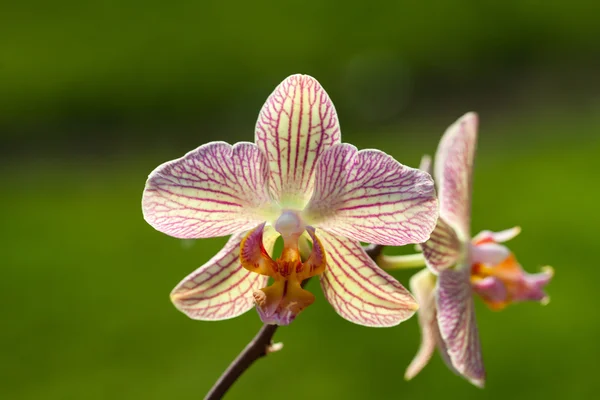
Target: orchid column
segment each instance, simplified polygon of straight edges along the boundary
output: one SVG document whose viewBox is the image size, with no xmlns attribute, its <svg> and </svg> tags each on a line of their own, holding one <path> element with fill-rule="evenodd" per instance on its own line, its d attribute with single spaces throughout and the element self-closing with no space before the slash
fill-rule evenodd
<svg viewBox="0 0 600 400">
<path fill-rule="evenodd" d="M 328 95 L 314 78 L 302 75 L 292 75 L 279 85 L 263 106 L 256 126 L 255 143 L 239 143 L 233 146 L 223 142 L 212 142 L 190 152 L 181 158 L 161 165 L 149 175 L 142 201 L 145 220 L 159 231 L 178 238 L 203 238 L 232 235 L 225 247 L 214 257 L 176 286 L 171 296 L 176 307 L 193 319 L 212 320 L 231 318 L 246 312 L 255 304 L 264 323 L 287 325 L 314 300 L 314 296 L 300 286 L 302 280 L 319 274 L 324 295 L 341 316 L 354 323 L 370 326 L 393 326 L 412 316 L 418 307 L 411 294 L 398 282 L 375 265 L 362 248 L 360 241 L 384 245 L 401 245 L 424 242 L 428 239 L 437 219 L 437 203 L 433 181 L 428 173 L 404 166 L 385 153 L 375 150 L 359 150 L 348 144 L 342 144 L 337 115 Z M 273 245 L 280 235 L 285 246 L 280 256 L 273 259 Z M 273 284 L 267 287 L 267 277 L 273 277 Z"/>
</svg>

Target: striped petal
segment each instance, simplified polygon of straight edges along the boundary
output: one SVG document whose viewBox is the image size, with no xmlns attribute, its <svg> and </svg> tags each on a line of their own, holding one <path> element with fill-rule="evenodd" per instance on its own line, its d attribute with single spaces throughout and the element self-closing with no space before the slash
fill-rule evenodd
<svg viewBox="0 0 600 400">
<path fill-rule="evenodd" d="M 469 277 L 470 277 L 470 268 L 460 268 L 458 269 L 448 269 L 441 272 L 438 276 L 437 297 L 438 323 L 442 339 L 446 345 L 449 357 L 456 371 L 476 386 L 483 387 L 485 379 L 485 372 L 482 359 L 478 329 L 476 323 L 474 305 Z"/>
<path fill-rule="evenodd" d="M 428 363 L 436 347 L 439 351 L 440 355 L 447 366 L 452 372 L 458 374 L 451 361 L 445 344 L 441 337 L 437 320 L 437 312 L 435 294 L 436 276 L 427 269 L 424 269 L 413 276 L 410 281 L 410 287 L 419 305 L 419 309 L 417 313 L 421 332 L 421 342 L 419 350 L 407 369 L 405 373 L 405 379 L 409 380 L 415 377 Z"/>
<path fill-rule="evenodd" d="M 223 142 L 212 142 L 188 153 L 182 158 L 162 164 L 149 175 L 143 195 L 142 206 L 145 220 L 156 229 L 171 236 L 182 238 L 202 238 L 223 236 L 247 230 L 270 217 L 271 200 L 266 185 L 268 174 L 267 160 L 257 146 L 251 143 L 239 143 L 233 146 Z"/>
<path fill-rule="evenodd" d="M 254 300 L 253 293 L 267 285 L 268 277 L 247 270 L 240 265 L 240 244 L 245 234 L 238 234 L 231 237 L 222 250 L 217 253 L 212 259 L 182 280 L 174 289 L 171 294 L 171 298 L 175 306 L 189 317 L 198 320 L 220 320 L 232 318 L 246 312 L 254 307 Z M 263 237 L 264 246 L 268 252 L 272 253 L 274 244 L 278 235 L 273 229 L 268 227 Z"/>
<path fill-rule="evenodd" d="M 429 174 L 403 165 L 385 153 L 375 150 L 366 150 L 358 151 L 354 146 L 347 144 L 338 144 L 325 151 L 318 160 L 314 193 L 305 211 L 305 216 L 311 225 L 316 225 L 333 233 L 359 241 L 383 245 L 400 245 L 423 242 L 428 239 L 435 226 L 437 215 L 437 202 L 433 181 Z"/>
<path fill-rule="evenodd" d="M 419 309 L 417 313 L 421 334 L 421 343 L 418 352 L 408 367 L 405 373 L 405 379 L 409 380 L 413 378 L 426 366 L 438 344 L 439 336 L 439 331 L 436 316 L 436 308 L 434 290 L 435 290 L 436 278 L 428 269 L 424 269 L 412 276 L 409 283 L 411 291 L 414 295 L 419 305 Z"/>
<path fill-rule="evenodd" d="M 467 113 L 447 129 L 440 142 L 435 158 L 434 176 L 438 187 L 438 194 L 440 201 L 440 215 L 457 233 L 461 240 L 465 241 L 470 238 L 470 220 L 471 206 L 472 172 L 477 136 L 478 119 L 476 113 Z"/>
<path fill-rule="evenodd" d="M 396 280 L 377 266 L 374 262 L 365 252 L 359 242 L 348 239 L 319 230 L 317 233 L 327 253 L 327 268 L 321 276 L 321 285 L 325 296 L 339 315 L 351 322 L 364 326 L 381 327 L 394 326 L 412 316 L 418 307 L 412 295 Z"/>
<path fill-rule="evenodd" d="M 427 267 L 436 274 L 445 269 L 455 265 L 461 256 L 461 250 L 462 246 L 453 229 L 440 218 L 429 240 L 421 245 Z"/>
<path fill-rule="evenodd" d="M 267 156 L 270 169 L 269 186 L 274 197 L 287 207 L 302 209 L 312 194 L 314 182 L 315 163 L 320 154 L 332 145 L 340 142 L 341 135 L 336 112 L 334 106 L 326 92 L 314 78 L 306 75 L 292 75 L 283 81 L 268 98 L 260 113 L 256 126 L 255 141 Z"/>
</svg>

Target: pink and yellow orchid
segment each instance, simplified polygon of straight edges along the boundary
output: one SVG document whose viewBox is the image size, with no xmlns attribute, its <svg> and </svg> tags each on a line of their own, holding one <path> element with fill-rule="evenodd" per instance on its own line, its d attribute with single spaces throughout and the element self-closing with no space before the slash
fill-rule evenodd
<svg viewBox="0 0 600 400">
<path fill-rule="evenodd" d="M 204 238 L 232 235 L 225 247 L 210 260 L 179 283 L 170 295 L 175 306 L 191 318 L 202 320 L 217 320 L 235 317 L 256 306 L 264 323 L 287 325 L 306 307 L 314 301 L 314 296 L 300 286 L 309 277 L 319 275 L 324 295 L 339 314 L 351 322 L 368 326 L 393 326 L 412 316 L 417 306 L 411 294 L 399 283 L 375 264 L 364 251 L 359 241 L 384 245 L 402 245 L 427 241 L 436 224 L 437 203 L 433 181 L 429 174 L 404 166 L 385 153 L 375 150 L 357 150 L 354 146 L 340 143 L 340 129 L 335 108 L 328 95 L 313 77 L 294 74 L 281 83 L 270 96 L 260 112 L 255 132 L 255 143 L 242 142 L 232 146 L 223 142 L 213 142 L 199 147 L 179 159 L 162 164 L 151 173 L 147 181 L 142 202 L 144 217 L 155 229 L 178 238 Z M 284 241 L 280 258 L 272 259 L 274 244 L 279 235 Z M 267 287 L 268 277 L 273 278 L 273 283 Z"/>
<path fill-rule="evenodd" d="M 498 310 L 511 303 L 528 300 L 547 302 L 548 298 L 543 289 L 553 276 L 551 267 L 545 267 L 541 273 L 531 275 L 524 272 L 512 253 L 504 246 L 499 244 L 515 237 L 520 231 L 519 227 L 496 233 L 485 230 L 471 239 L 470 230 L 472 172 L 477 136 L 478 119 L 476 113 L 468 113 L 448 128 L 442 138 L 436 154 L 434 176 L 438 189 L 440 210 L 438 223 L 429 240 L 421 245 L 427 268 L 412 277 L 410 287 L 420 305 L 418 314 L 422 335 L 422 342 L 418 353 L 406 371 L 406 378 L 411 379 L 426 365 L 437 346 L 448 367 L 481 388 L 486 380 L 474 310 L 473 293 L 477 293 L 490 308 Z"/>
</svg>

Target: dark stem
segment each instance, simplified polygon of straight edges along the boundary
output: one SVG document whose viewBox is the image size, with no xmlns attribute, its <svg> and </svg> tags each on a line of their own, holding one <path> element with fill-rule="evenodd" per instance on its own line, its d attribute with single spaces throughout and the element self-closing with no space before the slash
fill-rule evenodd
<svg viewBox="0 0 600 400">
<path fill-rule="evenodd" d="M 267 354 L 268 347 L 271 346 L 272 338 L 279 326 L 264 324 L 253 339 L 251 340 L 245 348 L 228 367 L 207 394 L 204 400 L 217 399 L 221 399 L 237 379 L 257 360 Z"/>
<path fill-rule="evenodd" d="M 267 355 L 272 345 L 272 339 L 279 326 L 272 325 L 264 324 L 255 336 L 223 373 L 207 394 L 204 399 L 209 400 L 221 399 L 242 374 L 257 360 Z M 381 253 L 384 246 L 374 245 L 370 245 L 364 248 L 366 252 L 374 261 Z M 304 287 L 307 281 L 302 283 Z"/>
</svg>

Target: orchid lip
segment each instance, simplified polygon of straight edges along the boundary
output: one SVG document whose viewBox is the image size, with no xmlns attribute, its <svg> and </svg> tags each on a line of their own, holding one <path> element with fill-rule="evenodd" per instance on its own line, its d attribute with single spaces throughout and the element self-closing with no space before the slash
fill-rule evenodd
<svg viewBox="0 0 600 400">
<path fill-rule="evenodd" d="M 300 287 L 303 281 L 313 276 L 321 274 L 326 269 L 327 259 L 325 251 L 315 233 L 315 229 L 304 224 L 295 211 L 284 211 L 275 224 L 278 232 L 282 235 L 284 246 L 280 257 L 275 260 L 267 253 L 262 245 L 262 237 L 265 223 L 250 231 L 240 243 L 240 260 L 243 267 L 253 272 L 272 277 L 274 281 L 271 285 L 257 290 L 253 294 L 259 315 L 264 323 L 271 324 L 286 325 L 292 322 L 301 311 L 314 302 L 314 295 Z M 306 261 L 302 261 L 298 243 L 305 230 L 311 238 L 313 243 L 312 250 Z"/>
<path fill-rule="evenodd" d="M 537 301 L 543 304 L 547 304 L 549 297 L 544 291 L 544 287 L 549 283 L 553 276 L 553 270 L 549 267 L 544 267 L 540 273 L 532 274 L 525 272 L 514 256 L 507 247 L 496 242 L 507 240 L 519 233 L 518 227 L 497 233 L 489 231 L 484 231 L 476 236 L 471 245 L 472 252 L 471 283 L 475 291 L 491 309 L 500 310 L 512 303 L 524 301 Z"/>
</svg>

